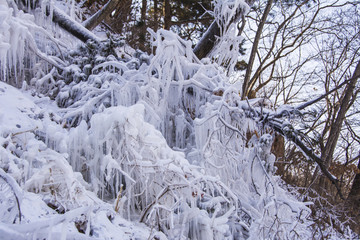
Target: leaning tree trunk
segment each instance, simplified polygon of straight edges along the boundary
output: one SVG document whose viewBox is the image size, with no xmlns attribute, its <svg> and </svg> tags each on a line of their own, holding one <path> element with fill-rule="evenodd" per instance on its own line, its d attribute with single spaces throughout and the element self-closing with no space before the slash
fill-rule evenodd
<svg viewBox="0 0 360 240">
<path fill-rule="evenodd" d="M 207 56 L 215 46 L 216 44 L 216 40 L 217 36 L 220 36 L 220 28 L 216 22 L 214 21 L 210 26 L 209 28 L 202 37 L 198 44 L 196 46 L 193 51 L 198 58 L 201 59 Z"/>
<path fill-rule="evenodd" d="M 84 22 L 83 25 L 86 28 L 91 31 L 92 30 L 104 20 L 107 16 L 111 14 L 118 5 L 120 2 L 120 0 L 109 0 L 103 7 L 103 8 L 98 11 Z"/>
<path fill-rule="evenodd" d="M 53 5 L 52 10 L 50 10 L 50 6 L 46 6 L 46 13 L 45 11 L 46 16 L 50 16 L 52 12 L 52 21 L 56 23 L 62 28 L 80 40 L 84 42 L 85 42 L 90 39 L 96 42 L 98 42 L 101 40 L 99 38 L 79 23 L 72 19 L 65 13 L 61 10 L 54 6 Z M 24 11 L 25 12 L 29 11 L 30 9 L 33 10 L 39 7 L 40 7 L 39 1 L 35 0 L 36 1 L 29 1 L 29 5 L 27 1 L 23 0 L 22 0 L 17 2 L 18 6 L 18 8 Z"/>
<path fill-rule="evenodd" d="M 345 94 L 343 98 L 341 100 L 341 104 L 336 118 L 334 123 L 331 126 L 331 128 L 328 139 L 325 146 L 325 150 L 323 154 L 322 153 L 322 158 L 325 164 L 328 166 L 330 165 L 337 142 L 339 137 L 342 125 L 345 119 L 346 112 L 348 111 L 350 101 L 354 91 L 356 84 L 357 81 L 360 76 L 360 61 L 359 61 L 354 72 L 351 80 L 348 84 L 345 90 Z"/>
<path fill-rule="evenodd" d="M 360 60 L 357 65 L 353 74 L 352 78 L 348 84 L 345 89 L 345 93 L 343 97 L 340 102 L 340 107 L 335 120 L 330 127 L 329 137 L 328 138 L 325 146 L 321 156 L 322 161 L 327 169 L 331 164 L 334 152 L 337 145 L 338 140 L 346 114 L 350 106 L 351 98 L 353 95 L 354 91 L 357 81 L 360 76 Z M 320 176 L 318 186 L 318 191 L 320 195 L 323 194 L 323 191 L 328 189 L 330 185 L 326 180 L 324 176 Z"/>
</svg>

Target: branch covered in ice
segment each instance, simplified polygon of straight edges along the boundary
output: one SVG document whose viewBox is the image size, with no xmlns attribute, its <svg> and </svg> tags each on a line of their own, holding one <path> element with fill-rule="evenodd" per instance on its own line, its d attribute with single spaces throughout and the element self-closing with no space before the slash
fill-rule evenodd
<svg viewBox="0 0 360 240">
<path fill-rule="evenodd" d="M 4 172 L 4 170 L 0 168 L 0 177 L 4 182 L 10 186 L 11 190 L 13 193 L 15 198 L 18 211 L 19 222 L 21 222 L 22 215 L 21 210 L 20 204 L 22 200 L 22 196 L 23 194 L 22 190 L 17 183 L 14 178 L 11 177 L 11 176 Z"/>
<path fill-rule="evenodd" d="M 69 16 L 60 9 L 54 6 L 52 15 L 53 17 L 53 21 L 63 28 L 70 33 L 81 40 L 81 41 L 86 42 L 87 40 L 91 40 L 95 42 L 99 42 L 101 41 L 99 37 L 98 37 L 79 23 L 70 18 Z"/>
<path fill-rule="evenodd" d="M 259 123 L 269 127 L 286 138 L 294 143 L 297 147 L 301 149 L 306 156 L 317 163 L 322 172 L 334 185 L 338 191 L 339 197 L 344 198 L 342 194 L 339 180 L 332 174 L 328 170 L 320 157 L 315 154 L 314 150 L 306 146 L 306 145 L 300 138 L 300 134 L 294 128 L 290 123 L 287 123 L 282 120 L 283 114 L 284 111 L 279 114 L 277 113 L 270 113 L 267 111 L 264 112 L 263 109 L 258 109 L 254 108 L 249 105 L 242 105 L 241 107 L 245 114 L 250 118 L 255 120 Z M 286 112 L 292 112 L 293 110 L 291 109 Z M 295 110 L 297 113 L 298 111 L 296 108 Z"/>
</svg>

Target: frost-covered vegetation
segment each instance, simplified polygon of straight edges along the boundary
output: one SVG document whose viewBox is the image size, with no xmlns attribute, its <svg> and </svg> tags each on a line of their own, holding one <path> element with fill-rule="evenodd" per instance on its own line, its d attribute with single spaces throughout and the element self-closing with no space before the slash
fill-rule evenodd
<svg viewBox="0 0 360 240">
<path fill-rule="evenodd" d="M 18 9 L 17 1 L 0 0 L 0 60 L 1 66 L 0 103 L 0 236 L 4 239 L 231 239 L 310 239 L 325 235 L 331 238 L 352 237 L 352 231 L 344 226 L 340 229 L 332 228 L 330 222 L 322 234 L 313 230 L 314 223 L 309 206 L 311 202 L 301 201 L 296 192 L 290 192 L 280 177 L 275 176 L 275 157 L 271 152 L 274 134 L 263 117 L 278 114 L 265 99 L 241 100 L 239 86 L 230 83 L 226 70 L 208 58 L 199 59 L 194 55 L 191 42 L 183 40 L 173 32 L 161 29 L 154 33 L 150 28 L 154 53 L 150 55 L 127 46 L 126 39 L 112 36 L 105 40 L 71 43 L 76 39 L 51 22 L 52 10 L 61 6 L 65 12 L 75 10 L 58 2 L 44 1 L 28 1 L 27 12 Z M 218 21 L 227 21 L 232 18 L 234 6 L 229 7 L 229 1 L 219 2 L 215 13 Z M 221 46 L 213 53 L 220 63 L 232 58 L 231 54 L 222 56 Z M 271 122 L 285 131 L 289 126 L 286 122 Z M 249 7 L 242 1 L 235 1 L 245 11 Z M 231 38 L 229 31 L 236 29 L 232 25 L 225 36 Z M 36 10 L 30 6 L 38 3 Z"/>
</svg>

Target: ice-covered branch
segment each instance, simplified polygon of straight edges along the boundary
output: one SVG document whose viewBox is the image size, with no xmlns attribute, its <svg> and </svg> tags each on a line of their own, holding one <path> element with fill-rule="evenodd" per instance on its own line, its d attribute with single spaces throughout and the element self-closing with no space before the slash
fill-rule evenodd
<svg viewBox="0 0 360 240">
<path fill-rule="evenodd" d="M 304 142 L 300 139 L 298 135 L 292 126 L 289 124 L 284 125 L 276 119 L 270 118 L 272 117 L 267 117 L 265 122 L 264 120 L 263 123 L 264 124 L 270 127 L 276 132 L 287 138 L 287 139 L 291 141 L 299 148 L 300 148 L 305 155 L 312 160 L 317 163 L 323 174 L 333 183 L 337 190 L 339 195 L 343 200 L 345 198 L 344 197 L 342 193 L 340 185 L 339 186 L 340 182 L 333 174 L 332 175 L 326 167 L 325 164 L 321 158 L 316 154 L 315 154 L 314 150 L 306 146 Z"/>
<path fill-rule="evenodd" d="M 5 172 L 4 171 L 1 167 L 0 169 L 0 178 L 4 180 L 10 187 L 13 193 L 16 200 L 16 202 L 18 210 L 19 218 L 19 222 L 21 222 L 22 215 L 21 210 L 20 203 L 22 199 L 22 190 L 17 183 L 14 178 L 13 178 Z"/>
</svg>

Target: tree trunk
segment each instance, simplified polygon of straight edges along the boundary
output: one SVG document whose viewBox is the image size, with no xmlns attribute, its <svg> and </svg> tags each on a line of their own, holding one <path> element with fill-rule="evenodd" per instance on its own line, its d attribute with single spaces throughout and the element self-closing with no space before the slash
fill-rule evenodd
<svg viewBox="0 0 360 240">
<path fill-rule="evenodd" d="M 251 76 L 253 66 L 256 55 L 257 54 L 258 46 L 263 29 L 264 26 L 267 18 L 270 12 L 273 1 L 274 0 L 268 0 L 267 4 L 258 27 L 252 48 L 248 63 L 242 88 L 242 98 L 243 100 L 247 97 L 248 93 L 249 83 Z"/>
<path fill-rule="evenodd" d="M 338 140 L 341 130 L 342 125 L 345 119 L 346 112 L 347 112 L 350 106 L 349 104 L 354 91 L 357 80 L 360 76 L 360 60 L 357 65 L 351 80 L 347 85 L 344 91 L 345 93 L 343 97 L 340 102 L 341 102 L 340 107 L 335 120 L 331 125 L 330 128 L 329 136 L 327 140 L 325 145 L 324 150 L 321 155 L 321 159 L 325 167 L 328 168 L 331 164 L 333 156 Z M 324 176 L 320 176 L 319 181 L 317 188 L 318 193 L 321 195 L 323 194 L 323 191 L 327 191 L 331 188 L 330 184 Z"/>
<path fill-rule="evenodd" d="M 147 9 L 147 0 L 142 0 L 141 14 L 141 18 L 139 24 L 140 32 L 139 30 L 138 37 L 138 41 L 139 45 L 138 46 L 142 51 L 146 51 L 148 49 L 145 47 L 146 43 L 147 23 L 147 15 L 146 17 Z"/>
<path fill-rule="evenodd" d="M 107 16 L 111 14 L 120 2 L 120 0 L 109 0 L 101 9 L 84 22 L 83 21 L 83 26 L 91 31 L 92 30 L 103 21 L 106 17 Z"/>
<path fill-rule="evenodd" d="M 110 26 L 113 31 L 120 34 L 124 34 L 127 32 L 129 19 L 134 19 L 135 17 L 132 13 L 132 0 L 121 0 L 116 6 L 114 15 L 107 15 L 106 19 L 104 21 Z"/>
<path fill-rule="evenodd" d="M 171 9 L 170 0 L 164 0 L 164 29 L 169 30 L 171 26 Z"/>
<path fill-rule="evenodd" d="M 347 200 L 352 201 L 350 202 L 355 203 L 352 205 L 360 207 L 360 173 L 357 173 L 355 177 L 349 194 Z M 360 172 L 360 159 L 357 167 Z"/>
<path fill-rule="evenodd" d="M 141 15 L 141 21 L 142 21 L 145 26 L 146 24 L 145 25 L 146 21 L 147 5 L 147 0 L 142 0 Z"/>
<path fill-rule="evenodd" d="M 153 22 L 154 20 L 153 30 L 156 32 L 158 28 L 158 21 L 159 23 L 158 18 L 158 0 L 154 0 L 154 14 L 153 19 L 154 17 Z"/>
<path fill-rule="evenodd" d="M 220 28 L 216 22 L 214 21 L 210 26 L 209 28 L 202 37 L 198 44 L 195 47 L 193 51 L 198 58 L 201 59 L 207 56 L 211 51 L 214 47 L 216 43 L 216 40 L 217 36 L 220 36 Z"/>
<path fill-rule="evenodd" d="M 340 133 L 343 122 L 345 118 L 346 112 L 348 111 L 350 100 L 353 94 L 356 84 L 357 80 L 360 76 L 360 60 L 357 65 L 351 80 L 348 84 L 345 90 L 345 94 L 341 101 L 341 105 L 334 123 L 331 126 L 329 137 L 326 143 L 324 152 L 322 155 L 322 159 L 327 167 L 329 166 L 332 160 L 333 155 Z"/>
</svg>

